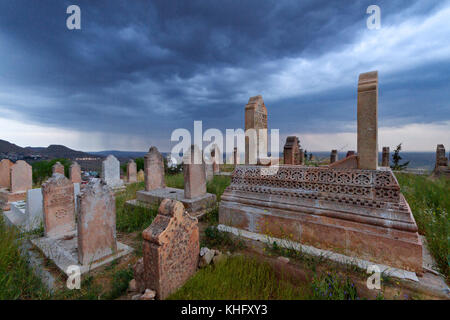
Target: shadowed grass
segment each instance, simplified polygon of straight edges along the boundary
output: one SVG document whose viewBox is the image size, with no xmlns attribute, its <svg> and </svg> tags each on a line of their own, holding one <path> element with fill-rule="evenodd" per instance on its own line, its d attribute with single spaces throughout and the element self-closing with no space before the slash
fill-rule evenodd
<svg viewBox="0 0 450 320">
<path fill-rule="evenodd" d="M 169 299 L 207 300 L 217 300 L 256 299 L 260 300 L 275 299 L 284 299 L 288 300 L 297 299 L 304 299 L 308 297 L 306 293 L 309 288 L 301 287 L 296 287 L 286 280 L 277 278 L 276 274 L 269 264 L 255 260 L 257 259 L 241 256 L 235 256 L 222 261 L 215 265 L 211 265 L 199 271 L 181 288 L 169 297 Z"/>
<path fill-rule="evenodd" d="M 20 253 L 20 247 L 21 241 L 25 241 L 20 236 L 17 230 L 6 226 L 0 215 L 0 300 L 15 299 L 44 299 L 49 298 L 50 294 L 37 276 L 33 272 L 26 259 Z"/>
<path fill-rule="evenodd" d="M 441 273 L 445 275 L 447 281 L 450 281 L 450 198 L 450 180 L 443 177 L 434 181 L 425 176 L 402 173 L 396 173 L 402 192 L 406 198 L 410 206 L 419 229 L 419 233 L 426 237 L 430 251 L 436 261 Z"/>
</svg>

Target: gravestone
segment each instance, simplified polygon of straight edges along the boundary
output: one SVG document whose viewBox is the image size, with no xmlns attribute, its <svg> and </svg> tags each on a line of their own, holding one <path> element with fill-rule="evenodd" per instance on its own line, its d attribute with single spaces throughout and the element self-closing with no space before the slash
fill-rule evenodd
<svg viewBox="0 0 450 320">
<path fill-rule="evenodd" d="M 127 179 L 128 183 L 136 183 L 137 181 L 137 167 L 135 161 L 131 160 L 130 160 L 127 165 Z"/>
<path fill-rule="evenodd" d="M 21 192 L 25 192 L 32 188 L 32 168 L 29 164 L 22 160 L 18 160 L 11 168 L 11 189 L 10 189 L 12 193 Z"/>
<path fill-rule="evenodd" d="M 233 164 L 238 165 L 240 164 L 240 154 L 238 152 L 238 148 L 236 147 L 234 147 L 233 156 Z"/>
<path fill-rule="evenodd" d="M 286 138 L 286 142 L 284 148 L 283 154 L 284 158 L 284 164 L 289 165 L 296 165 L 300 164 L 300 150 L 298 137 L 294 136 L 290 136 Z"/>
<path fill-rule="evenodd" d="M 206 180 L 207 182 L 212 181 L 214 177 L 213 164 L 205 164 L 205 170 Z"/>
<path fill-rule="evenodd" d="M 383 147 L 382 156 L 382 166 L 385 167 L 389 167 L 390 165 L 390 148 L 388 147 Z"/>
<path fill-rule="evenodd" d="M 197 219 L 190 216 L 185 212 L 185 208 L 180 201 L 166 199 L 161 202 L 157 215 L 151 225 L 143 231 L 143 251 L 144 273 L 143 278 L 145 282 L 145 287 L 156 291 L 158 299 L 164 299 L 184 284 L 197 270 L 199 255 L 199 231 Z"/>
<path fill-rule="evenodd" d="M 365 169 L 376 170 L 378 162 L 378 80 L 378 74 L 377 70 L 372 72 L 364 73 L 359 75 L 358 87 L 357 110 L 357 148 L 359 169 Z"/>
<path fill-rule="evenodd" d="M 116 213 L 115 200 L 111 189 L 102 181 L 98 179 L 94 179 L 88 183 L 79 196 L 78 200 L 79 202 L 77 213 L 78 251 L 79 264 L 86 265 L 110 255 L 114 254 L 117 250 L 116 235 Z"/>
<path fill-rule="evenodd" d="M 64 170 L 64 166 L 59 162 L 56 162 L 52 167 L 52 173 L 55 174 L 53 173 L 58 173 L 63 175 L 65 174 Z"/>
<path fill-rule="evenodd" d="M 139 171 L 137 175 L 137 181 L 140 182 L 144 182 L 145 180 L 145 175 L 143 170 L 142 169 L 140 170 Z"/>
<path fill-rule="evenodd" d="M 74 184 L 62 174 L 56 173 L 42 185 L 43 205 L 44 223 L 45 237 L 57 237 L 62 236 L 71 232 L 75 229 L 75 209 L 74 188 Z"/>
<path fill-rule="evenodd" d="M 123 182 L 120 178 L 120 163 L 117 159 L 117 158 L 112 155 L 109 155 L 102 163 L 102 176 L 101 174 L 102 179 L 107 185 L 113 189 L 123 188 Z"/>
<path fill-rule="evenodd" d="M 303 149 L 299 149 L 299 163 L 300 165 L 304 165 L 305 163 L 305 158 L 304 151 Z"/>
<path fill-rule="evenodd" d="M 446 157 L 444 144 L 439 144 L 437 145 L 436 154 L 436 167 L 445 166 L 443 167 L 448 166 L 448 160 Z"/>
<path fill-rule="evenodd" d="M 219 167 L 221 160 L 220 161 L 220 156 L 221 156 L 219 148 L 215 145 L 214 144 L 211 150 L 211 157 L 212 163 L 213 173 L 216 174 L 220 172 L 220 167 Z M 191 163 L 193 163 L 192 161 Z"/>
<path fill-rule="evenodd" d="M 43 220 L 43 197 L 41 188 L 36 189 L 31 189 L 27 191 L 26 206 L 26 214 L 27 218 L 26 227 L 29 230 L 33 230 L 39 228 Z"/>
<path fill-rule="evenodd" d="M 256 129 L 256 136 L 245 136 L 245 164 L 257 164 L 258 162 L 259 155 L 266 155 L 267 153 L 268 142 L 267 131 L 267 109 L 261 95 L 258 95 L 250 98 L 245 108 L 245 131 L 252 129 Z"/>
<path fill-rule="evenodd" d="M 330 164 L 331 164 L 337 161 L 338 159 L 338 154 L 337 150 L 332 150 L 330 156 Z"/>
<path fill-rule="evenodd" d="M 82 182 L 81 175 L 81 169 L 80 165 L 76 162 L 73 162 L 69 170 L 69 176 L 72 183 L 80 183 Z"/>
<path fill-rule="evenodd" d="M 197 145 L 191 145 L 190 152 L 187 152 L 183 160 L 184 184 L 184 197 L 187 199 L 193 199 L 202 196 L 206 194 L 206 175 L 205 164 L 202 160 L 202 163 L 198 164 L 194 162 L 194 158 L 199 157 L 201 158 L 201 152 Z"/>
<path fill-rule="evenodd" d="M 11 186 L 11 168 L 14 164 L 8 159 L 4 159 L 0 161 L 0 188 L 8 188 L 8 190 Z"/>
<path fill-rule="evenodd" d="M 164 164 L 163 157 L 160 153 L 157 148 L 153 146 L 145 156 L 144 159 L 145 186 L 145 190 L 149 191 L 166 187 L 165 183 L 164 174 Z"/>
</svg>

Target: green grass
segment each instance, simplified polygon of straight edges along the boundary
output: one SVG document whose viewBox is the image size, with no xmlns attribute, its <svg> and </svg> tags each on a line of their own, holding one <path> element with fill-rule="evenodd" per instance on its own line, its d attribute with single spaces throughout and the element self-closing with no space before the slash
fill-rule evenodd
<svg viewBox="0 0 450 320">
<path fill-rule="evenodd" d="M 258 299 L 262 300 L 273 299 L 281 299 L 285 300 L 300 299 L 304 299 L 308 297 L 308 287 L 300 287 L 292 285 L 290 282 L 282 278 L 278 278 L 275 272 L 268 263 L 257 261 L 256 259 L 242 256 L 235 256 L 222 261 L 215 265 L 211 265 L 199 271 L 181 288 L 169 297 L 169 299 L 207 300 L 215 300 Z"/>
<path fill-rule="evenodd" d="M 446 278 L 450 282 L 450 195 L 450 180 L 443 177 L 433 181 L 429 177 L 410 174 L 396 173 L 402 192 L 406 198 L 410 206 L 419 229 L 419 233 L 426 237 L 430 251 L 436 261 L 440 271 Z"/>
<path fill-rule="evenodd" d="M 231 178 L 228 176 L 214 176 L 212 180 L 207 183 L 207 192 L 210 193 L 215 194 L 217 198 L 218 203 L 219 202 L 224 191 L 229 185 L 231 182 Z"/>
<path fill-rule="evenodd" d="M 184 189 L 184 177 L 183 173 L 176 173 L 178 174 L 169 175 L 165 175 L 165 182 L 167 187 L 177 188 L 182 189 Z"/>
<path fill-rule="evenodd" d="M 46 288 L 38 277 L 33 272 L 26 259 L 20 253 L 20 244 L 23 239 L 16 229 L 5 226 L 2 218 L 0 215 L 0 300 L 15 299 L 47 299 L 50 295 Z"/>
<path fill-rule="evenodd" d="M 116 227 L 118 231 L 130 233 L 136 231 L 141 231 L 148 227 L 152 222 L 157 213 L 157 205 L 150 209 L 136 206 L 135 207 L 125 206 L 125 201 L 137 198 L 136 197 L 136 191 L 144 189 L 144 183 L 142 182 L 128 185 L 125 192 L 118 193 L 116 196 Z"/>
</svg>

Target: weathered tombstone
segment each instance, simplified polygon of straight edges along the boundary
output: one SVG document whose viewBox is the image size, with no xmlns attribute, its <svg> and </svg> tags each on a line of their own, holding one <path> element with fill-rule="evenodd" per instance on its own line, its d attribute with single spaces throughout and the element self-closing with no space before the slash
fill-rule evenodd
<svg viewBox="0 0 450 320">
<path fill-rule="evenodd" d="M 299 142 L 298 137 L 294 136 L 290 136 L 286 138 L 286 142 L 285 144 L 283 153 L 284 157 L 284 164 L 289 165 L 296 165 L 300 164 L 300 153 Z"/>
<path fill-rule="evenodd" d="M 266 155 L 268 143 L 267 136 L 267 109 L 261 95 L 258 95 L 250 98 L 245 108 L 245 131 L 252 129 L 256 130 L 256 137 L 245 136 L 245 164 L 256 164 L 258 161 L 259 155 Z"/>
<path fill-rule="evenodd" d="M 75 209 L 74 188 L 74 184 L 62 174 L 56 173 L 42 185 L 44 223 L 45 237 L 57 237 L 62 236 L 74 230 L 75 228 Z"/>
<path fill-rule="evenodd" d="M 346 157 L 349 157 L 355 155 L 355 151 L 348 151 L 346 155 Z"/>
<path fill-rule="evenodd" d="M 206 176 L 205 163 L 203 162 L 198 164 L 194 162 L 194 158 L 201 157 L 201 153 L 197 145 L 191 145 L 190 152 L 187 152 L 184 158 L 183 173 L 184 171 L 184 195 L 186 199 L 191 199 L 196 198 L 202 196 L 206 194 Z"/>
<path fill-rule="evenodd" d="M 11 189 L 10 189 L 12 193 L 19 192 L 24 192 L 32 188 L 32 168 L 29 164 L 22 160 L 18 160 L 11 168 Z"/>
<path fill-rule="evenodd" d="M 140 170 L 139 171 L 137 175 L 137 181 L 140 182 L 144 182 L 145 180 L 145 175 L 143 170 L 142 169 Z"/>
<path fill-rule="evenodd" d="M 234 147 L 233 156 L 233 164 L 237 165 L 240 164 L 240 154 L 238 152 L 238 148 L 236 147 Z"/>
<path fill-rule="evenodd" d="M 8 188 L 8 190 L 11 186 L 11 168 L 14 164 L 8 159 L 4 159 L 0 161 L 0 188 Z"/>
<path fill-rule="evenodd" d="M 98 179 L 93 179 L 88 183 L 79 196 L 78 201 L 79 201 L 77 213 L 78 249 L 78 257 L 80 264 L 85 265 L 89 264 L 102 258 L 113 254 L 117 251 L 116 232 L 116 210 L 114 197 L 110 188 L 102 181 Z"/>
<path fill-rule="evenodd" d="M 127 177 L 128 183 L 136 183 L 137 181 L 137 167 L 135 161 L 131 160 L 130 160 L 127 165 Z"/>
<path fill-rule="evenodd" d="M 195 273 L 198 265 L 199 253 L 199 232 L 197 219 L 186 214 L 184 206 L 181 202 L 174 200 L 164 199 L 159 208 L 158 213 L 151 225 L 143 231 L 143 254 L 145 287 L 156 291 L 158 299 L 164 299 L 181 286 Z"/>
<path fill-rule="evenodd" d="M 357 106 L 357 148 L 359 169 L 367 169 L 376 170 L 378 162 L 378 78 L 378 74 L 377 70 L 372 72 L 364 73 L 359 75 Z"/>
<path fill-rule="evenodd" d="M 64 170 L 64 166 L 59 162 L 56 162 L 52 167 L 52 173 L 55 174 L 53 173 L 58 173 L 63 175 L 65 174 Z"/>
<path fill-rule="evenodd" d="M 212 163 L 213 173 L 216 174 L 220 172 L 220 166 L 219 168 L 220 160 L 220 151 L 219 149 L 215 144 L 211 150 L 211 157 Z M 192 161 L 191 163 L 193 163 Z"/>
<path fill-rule="evenodd" d="M 39 187 L 38 189 L 31 189 L 27 191 L 26 202 L 26 211 L 27 219 L 26 226 L 27 230 L 33 230 L 39 228 L 43 220 L 43 198 L 42 191 Z"/>
<path fill-rule="evenodd" d="M 76 162 L 73 162 L 69 170 L 69 176 L 72 183 L 81 183 L 82 179 L 81 178 L 81 169 L 80 165 Z"/>
<path fill-rule="evenodd" d="M 205 170 L 206 180 L 207 182 L 212 181 L 214 177 L 213 164 L 205 164 Z"/>
<path fill-rule="evenodd" d="M 112 155 L 109 155 L 102 163 L 102 180 L 109 186 L 114 189 L 119 188 L 123 186 L 123 182 L 120 178 L 120 164 L 119 160 Z"/>
<path fill-rule="evenodd" d="M 436 167 L 444 166 L 448 166 L 448 160 L 445 155 L 445 148 L 443 144 L 439 144 L 437 145 L 436 154 Z"/>
<path fill-rule="evenodd" d="M 330 158 L 330 164 L 331 164 L 337 161 L 338 159 L 338 154 L 337 149 L 336 151 L 335 149 L 331 151 Z"/>
<path fill-rule="evenodd" d="M 304 165 L 305 163 L 305 158 L 304 151 L 303 149 L 299 149 L 299 163 L 300 165 Z"/>
<path fill-rule="evenodd" d="M 382 166 L 385 167 L 389 167 L 390 165 L 390 148 L 388 147 L 383 147 L 382 156 Z"/>
<path fill-rule="evenodd" d="M 164 169 L 164 165 L 163 156 L 159 152 L 157 148 L 153 146 L 145 156 L 144 159 L 145 186 L 145 190 L 149 191 L 162 188 L 165 188 Z"/>
</svg>

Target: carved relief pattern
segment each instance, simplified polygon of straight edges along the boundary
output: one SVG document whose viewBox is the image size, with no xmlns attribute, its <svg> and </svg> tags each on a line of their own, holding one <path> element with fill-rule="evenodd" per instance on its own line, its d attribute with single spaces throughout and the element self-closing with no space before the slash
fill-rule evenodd
<svg viewBox="0 0 450 320">
<path fill-rule="evenodd" d="M 261 175 L 261 167 L 255 166 L 242 166 L 236 168 L 232 176 L 232 181 L 229 189 L 250 192 L 265 193 L 283 196 L 327 200 L 379 208 L 388 206 L 390 208 L 400 210 L 407 210 L 405 204 L 400 201 L 400 188 L 391 171 L 348 169 L 310 168 L 295 166 L 280 166 L 276 175 Z"/>
</svg>

